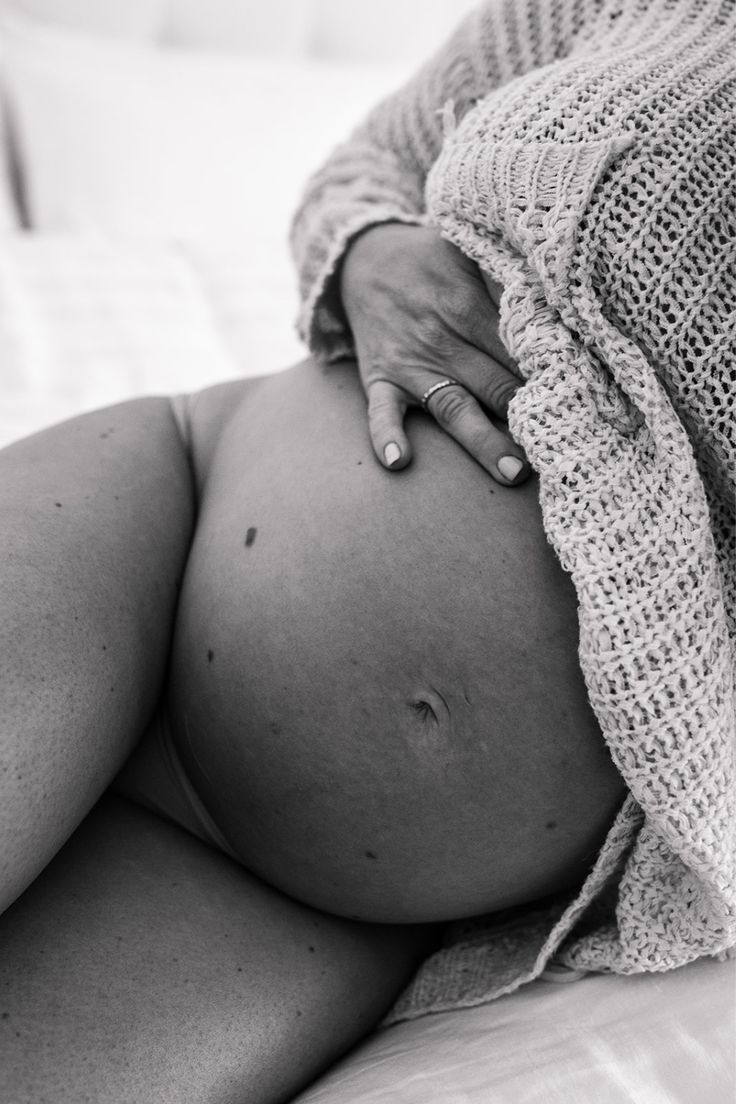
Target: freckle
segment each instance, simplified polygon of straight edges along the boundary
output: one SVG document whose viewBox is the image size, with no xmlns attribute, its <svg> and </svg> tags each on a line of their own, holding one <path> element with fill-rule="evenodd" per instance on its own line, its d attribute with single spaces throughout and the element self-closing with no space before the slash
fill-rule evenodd
<svg viewBox="0 0 736 1104">
<path fill-rule="evenodd" d="M 366 850 L 365 853 L 365 857 L 366 857 L 372 860 L 376 860 L 377 859 L 377 855 L 373 852 L 370 850 Z"/>
<path fill-rule="evenodd" d="M 4 1020 L 6 1020 L 10 1018 L 10 1014 L 6 1011 L 2 1013 L 2 1017 L 0 1017 Z"/>
<path fill-rule="evenodd" d="M 489 486 L 489 491 L 491 494 L 495 494 L 495 492 L 494 488 L 490 487 Z"/>
<path fill-rule="evenodd" d="M 214 656 L 214 651 L 210 648 L 207 653 L 207 657 L 208 663 L 212 663 Z"/>
<path fill-rule="evenodd" d="M 55 502 L 55 506 L 59 508 L 63 507 L 62 506 L 62 503 L 60 502 Z"/>
<path fill-rule="evenodd" d="M 105 651 L 107 650 L 107 646 L 103 644 L 102 646 L 102 650 Z"/>
<path fill-rule="evenodd" d="M 245 547 L 251 547 L 254 543 L 256 538 L 257 532 L 257 527 L 249 527 L 246 534 L 245 541 Z"/>
<path fill-rule="evenodd" d="M 363 462 L 364 461 L 360 460 L 356 462 L 358 466 L 362 466 Z"/>
<path fill-rule="evenodd" d="M 546 823 L 545 827 L 549 830 L 555 829 L 557 827 L 557 823 L 555 820 L 551 820 Z"/>
<path fill-rule="evenodd" d="M 315 953 L 315 947 L 311 945 L 308 948 L 309 952 L 311 953 Z"/>
<path fill-rule="evenodd" d="M 243 968 L 242 967 L 238 967 L 237 972 L 241 973 L 243 972 Z"/>
<path fill-rule="evenodd" d="M 296 1016 L 299 1017 L 303 1016 L 302 1015 L 301 1009 L 296 1011 Z"/>
</svg>

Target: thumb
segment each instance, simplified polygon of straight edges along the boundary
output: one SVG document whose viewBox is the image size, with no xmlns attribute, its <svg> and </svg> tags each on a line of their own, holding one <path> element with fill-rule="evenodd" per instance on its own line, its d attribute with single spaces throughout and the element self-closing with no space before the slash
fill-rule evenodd
<svg viewBox="0 0 736 1104">
<path fill-rule="evenodd" d="M 382 465 L 391 470 L 398 470 L 406 466 L 411 460 L 411 448 L 403 427 L 404 418 L 407 407 L 406 395 L 400 388 L 386 380 L 379 379 L 369 385 L 368 394 L 368 414 L 369 432 L 374 452 Z"/>
</svg>

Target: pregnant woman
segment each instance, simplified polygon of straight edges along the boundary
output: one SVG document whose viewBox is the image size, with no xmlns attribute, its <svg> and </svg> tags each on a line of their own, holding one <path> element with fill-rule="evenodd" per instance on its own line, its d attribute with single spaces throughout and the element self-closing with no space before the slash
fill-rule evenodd
<svg viewBox="0 0 736 1104">
<path fill-rule="evenodd" d="M 287 1097 L 384 1014 L 423 955 L 438 941 L 437 922 L 516 906 L 577 886 L 588 872 L 625 793 L 589 707 L 576 659 L 575 594 L 543 537 L 534 483 L 494 493 L 488 475 L 422 416 L 412 428 L 422 455 L 398 478 L 376 465 L 365 433 L 363 398 L 352 365 L 324 371 L 312 362 L 263 380 L 224 385 L 184 403 L 181 431 L 167 400 L 145 399 L 81 418 L 14 445 L 2 454 L 4 518 L 3 903 L 30 881 L 97 799 L 149 725 L 147 734 L 115 786 L 2 920 L 2 1056 L 15 1101 L 100 1099 L 275 1100 Z"/>
<path fill-rule="evenodd" d="M 539 974 L 551 957 L 586 970 L 665 969 L 734 947 L 734 418 L 734 207 L 731 187 L 736 13 L 730 3 L 591 3 L 544 6 L 492 2 L 479 9 L 413 83 L 382 105 L 310 183 L 293 234 L 304 290 L 303 331 L 318 357 L 270 379 L 229 384 L 186 399 L 144 399 L 78 418 L 0 453 L 2 634 L 0 822 L 0 1056 L 8 1101 L 286 1101 L 385 1014 L 393 1020 L 492 998 Z M 514 441 L 488 419 L 508 412 Z"/>
</svg>

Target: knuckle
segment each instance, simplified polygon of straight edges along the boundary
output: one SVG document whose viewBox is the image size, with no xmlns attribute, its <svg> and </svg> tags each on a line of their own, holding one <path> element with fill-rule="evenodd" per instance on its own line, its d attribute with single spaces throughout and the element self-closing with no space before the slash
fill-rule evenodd
<svg viewBox="0 0 736 1104">
<path fill-rule="evenodd" d="M 437 351 L 441 354 L 447 350 L 452 343 L 452 336 L 447 324 L 442 318 L 436 315 L 431 315 L 423 322 L 421 338 L 421 343 L 425 349 Z"/>
<path fill-rule="evenodd" d="M 392 348 L 384 348 L 372 343 L 369 347 L 362 346 L 358 348 L 358 364 L 361 377 L 366 388 L 370 388 L 383 381 L 385 365 L 391 363 L 396 353 Z"/>
<path fill-rule="evenodd" d="M 467 421 L 463 428 L 463 442 L 466 448 L 477 458 L 486 461 L 494 457 L 497 451 L 502 452 L 507 451 L 507 446 L 502 444 L 502 435 L 479 409 L 474 418 Z"/>
<path fill-rule="evenodd" d="M 485 387 L 484 402 L 491 410 L 500 415 L 505 416 L 508 410 L 509 403 L 521 385 L 521 382 L 508 374 L 499 372 L 492 376 Z"/>
<path fill-rule="evenodd" d="M 375 391 L 370 395 L 369 408 L 369 417 L 379 417 L 384 415 L 388 412 L 393 411 L 396 407 L 395 399 L 384 391 Z"/>
<path fill-rule="evenodd" d="M 430 402 L 435 419 L 442 425 L 454 425 L 472 408 L 472 400 L 465 390 L 459 385 L 444 387 Z"/>
<path fill-rule="evenodd" d="M 394 424 L 399 424 L 400 421 L 395 410 L 387 404 L 377 409 L 369 408 L 368 417 L 368 423 L 371 434 L 381 436 L 390 431 Z"/>
<path fill-rule="evenodd" d="M 444 290 L 440 294 L 438 306 L 442 316 L 450 321 L 453 327 L 462 332 L 466 331 L 472 326 L 478 307 L 475 295 L 471 294 L 467 288 L 455 286 Z"/>
</svg>

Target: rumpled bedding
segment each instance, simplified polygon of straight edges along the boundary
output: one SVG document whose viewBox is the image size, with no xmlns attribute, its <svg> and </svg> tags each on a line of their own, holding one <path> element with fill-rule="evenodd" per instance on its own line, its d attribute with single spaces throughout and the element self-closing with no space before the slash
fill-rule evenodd
<svg viewBox="0 0 736 1104">
<path fill-rule="evenodd" d="M 626 976 L 560 974 L 556 983 L 546 977 L 490 1004 L 401 1023 L 374 1034 L 293 1104 L 616 1104 L 733 1104 L 736 1094 L 736 963 L 703 959 L 669 973 Z"/>
<path fill-rule="evenodd" d="M 174 394 L 195 390 L 228 379 L 277 371 L 305 355 L 289 321 L 294 291 L 286 273 L 269 262 L 273 244 L 266 238 L 252 240 L 248 250 L 169 242 L 66 233 L 30 234 L 10 233 L 0 238 L 0 362 L 3 366 L 0 411 L 0 445 L 74 414 L 143 394 Z"/>
</svg>

